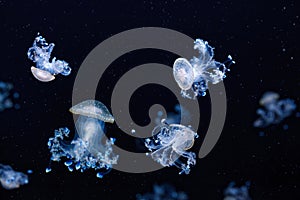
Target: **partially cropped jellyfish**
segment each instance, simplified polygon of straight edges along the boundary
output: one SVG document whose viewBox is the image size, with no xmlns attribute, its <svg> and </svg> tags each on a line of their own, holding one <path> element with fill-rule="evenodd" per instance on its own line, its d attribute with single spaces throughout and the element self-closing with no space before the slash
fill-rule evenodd
<svg viewBox="0 0 300 200">
<path fill-rule="evenodd" d="M 260 116 L 259 117 L 254 123 L 254 127 L 263 128 L 273 124 L 277 124 L 281 122 L 283 120 L 288 117 L 293 113 L 296 108 L 296 105 L 293 100 L 288 98 L 286 99 L 279 100 L 280 95 L 274 92 L 266 92 L 262 97 L 259 102 L 262 107 L 263 105 L 263 108 L 259 108 L 256 113 Z"/>
<path fill-rule="evenodd" d="M 45 39 L 42 36 L 38 35 L 35 39 L 32 47 L 30 47 L 27 53 L 29 59 L 33 61 L 36 65 L 35 67 L 31 66 L 31 71 L 34 77 L 38 80 L 43 82 L 47 82 L 51 81 L 55 79 L 55 75 L 60 74 L 67 76 L 71 73 L 71 69 L 68 64 L 68 63 L 62 60 L 58 60 L 57 61 L 55 57 L 52 58 L 51 62 L 49 61 L 51 56 L 51 54 L 55 45 L 52 43 L 48 44 Z"/>
<path fill-rule="evenodd" d="M 188 197 L 186 193 L 181 191 L 179 192 L 172 186 L 168 184 L 163 184 L 161 185 L 154 185 L 153 188 L 153 193 L 139 194 L 136 195 L 136 199 L 139 200 L 188 200 Z"/>
<path fill-rule="evenodd" d="M 6 165 L 0 164 L 0 182 L 3 188 L 10 190 L 11 189 L 15 189 L 20 187 L 20 186 L 28 183 L 28 176 L 25 174 L 21 172 L 17 172 L 12 169 L 9 165 Z"/>
<path fill-rule="evenodd" d="M 13 85 L 10 83 L 8 83 L 0 81 L 0 112 L 6 109 L 13 108 L 13 107 L 17 109 L 18 107 L 19 109 L 19 105 L 14 103 L 13 100 L 19 98 L 19 94 L 16 92 L 12 92 L 13 88 Z"/>
<path fill-rule="evenodd" d="M 250 186 L 250 182 L 245 182 L 247 183 L 243 186 L 239 187 L 235 187 L 235 183 L 233 182 L 232 181 L 224 191 L 224 200 L 251 200 L 250 196 L 249 195 L 249 191 L 248 191 Z"/>
<path fill-rule="evenodd" d="M 109 112 L 105 105 L 98 101 L 92 100 L 87 100 L 72 107 L 70 110 L 74 114 L 78 114 L 80 115 L 75 125 L 76 129 L 76 133 L 74 139 L 68 144 L 64 139 L 69 136 L 70 130 L 67 128 L 61 128 L 55 131 L 55 136 L 49 139 L 48 146 L 52 155 L 51 158 L 52 161 L 60 161 L 64 156 L 66 160 L 64 164 L 65 164 L 71 172 L 75 169 L 82 172 L 87 169 L 92 168 L 98 171 L 96 175 L 100 179 L 111 170 L 113 164 L 117 164 L 118 155 L 114 155 L 112 147 L 115 141 L 114 137 L 104 141 L 104 122 L 114 123 L 114 118 Z M 50 172 L 52 168 L 48 167 L 45 172 Z"/>
<path fill-rule="evenodd" d="M 192 92 L 194 100 L 198 96 L 205 96 L 208 88 L 208 83 L 216 84 L 222 81 L 226 77 L 225 73 L 230 70 L 227 67 L 234 63 L 230 54 L 225 62 L 221 63 L 213 59 L 214 55 L 213 47 L 210 46 L 207 42 L 200 39 L 196 39 L 194 43 L 194 49 L 196 49 L 200 52 L 198 57 L 194 57 L 189 61 L 185 58 L 180 58 L 176 59 L 173 65 L 173 74 L 174 78 L 178 85 L 181 89 L 181 93 L 183 97 L 190 98 Z"/>
<path fill-rule="evenodd" d="M 188 121 L 192 120 L 190 118 L 190 112 L 182 106 L 180 104 L 176 104 L 174 107 L 174 111 L 176 112 L 168 112 L 167 114 L 167 118 L 165 120 L 166 123 L 171 124 L 176 124 L 180 123 L 181 117 L 185 117 Z M 156 116 L 155 121 L 156 125 L 157 125 L 161 124 L 161 120 L 164 118 L 162 110 L 157 112 L 157 118 Z"/>
<path fill-rule="evenodd" d="M 179 124 L 167 124 L 163 118 L 161 125 L 157 126 L 153 129 L 152 133 L 153 139 L 146 138 L 145 145 L 151 153 L 150 154 L 153 159 L 165 167 L 175 166 L 181 170 L 179 174 L 186 173 L 184 174 L 189 174 L 191 165 L 196 165 L 196 157 L 195 153 L 186 151 L 194 145 L 194 139 L 198 137 L 197 133 L 196 133 L 189 127 Z M 186 163 L 179 159 L 180 156 L 186 159 Z M 146 154 L 149 155 L 149 153 Z"/>
</svg>

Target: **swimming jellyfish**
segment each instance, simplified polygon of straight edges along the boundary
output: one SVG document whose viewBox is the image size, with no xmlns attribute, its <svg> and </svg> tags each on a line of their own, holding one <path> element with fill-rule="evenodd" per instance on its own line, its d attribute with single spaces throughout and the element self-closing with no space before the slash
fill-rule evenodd
<svg viewBox="0 0 300 200">
<path fill-rule="evenodd" d="M 190 170 L 190 166 L 196 164 L 196 159 L 195 153 L 186 151 L 191 148 L 194 143 L 194 139 L 198 137 L 197 133 L 196 133 L 189 127 L 179 124 L 167 124 L 163 118 L 161 125 L 155 127 L 152 132 L 153 139 L 146 138 L 145 145 L 151 153 L 150 154 L 153 159 L 165 167 L 175 166 L 181 170 L 180 174 L 184 173 L 189 175 Z M 180 155 L 186 159 L 186 165 L 179 159 Z"/>
<path fill-rule="evenodd" d="M 28 176 L 25 174 L 21 172 L 17 172 L 12 169 L 9 165 L 6 165 L 0 164 L 0 182 L 3 187 L 4 188 L 9 190 L 12 189 L 19 188 L 20 186 L 28 183 Z"/>
<path fill-rule="evenodd" d="M 291 115 L 296 108 L 296 105 L 292 99 L 285 99 L 279 100 L 280 95 L 274 92 L 265 92 L 259 102 L 261 106 L 265 107 L 263 108 L 259 108 L 256 113 L 260 116 L 259 117 L 254 123 L 254 127 L 264 128 L 272 124 L 277 124 L 281 122 L 283 120 Z"/>
<path fill-rule="evenodd" d="M 168 184 L 164 184 L 162 185 L 154 185 L 153 188 L 153 193 L 139 194 L 136 195 L 136 199 L 139 200 L 188 200 L 188 197 L 186 193 L 181 191 L 179 192 L 177 192 L 175 188 L 172 186 Z"/>
<path fill-rule="evenodd" d="M 181 96 L 188 98 L 192 98 L 189 92 L 192 92 L 194 100 L 198 96 L 205 96 L 208 88 L 208 83 L 216 84 L 222 81 L 226 77 L 225 73 L 230 70 L 226 67 L 226 63 L 229 66 L 234 63 L 231 56 L 229 55 L 227 60 L 223 63 L 213 60 L 214 54 L 213 48 L 207 42 L 200 39 L 196 39 L 194 43 L 194 49 L 196 49 L 200 52 L 198 57 L 194 57 L 189 61 L 184 58 L 180 58 L 176 59 L 173 65 L 173 74 L 174 78 L 178 85 L 181 89 Z"/>
<path fill-rule="evenodd" d="M 13 103 L 13 99 L 15 99 L 19 98 L 19 94 L 16 92 L 12 93 L 13 85 L 10 83 L 8 83 L 0 81 L 0 112 L 6 109 L 13 108 L 11 107 L 19 108 L 19 105 Z"/>
<path fill-rule="evenodd" d="M 228 187 L 224 190 L 224 196 L 225 196 L 224 200 L 251 200 L 250 196 L 249 195 L 249 191 L 248 191 L 250 186 L 250 182 L 245 182 L 247 183 L 243 186 L 239 187 L 235 187 L 234 188 L 235 184 L 234 182 L 231 182 Z"/>
<path fill-rule="evenodd" d="M 73 140 L 68 145 L 64 140 L 64 138 L 69 136 L 70 130 L 67 128 L 61 128 L 55 131 L 55 136 L 49 139 L 48 146 L 52 155 L 51 158 L 52 161 L 60 161 L 62 157 L 66 157 L 65 164 L 71 172 L 75 169 L 82 172 L 87 169 L 92 168 L 100 172 L 95 175 L 99 178 L 101 178 L 111 170 L 113 164 L 117 164 L 118 155 L 114 155 L 112 147 L 115 141 L 114 137 L 104 141 L 104 122 L 114 123 L 114 118 L 109 112 L 105 105 L 98 101 L 92 100 L 88 100 L 71 107 L 70 112 L 80 115 L 75 124 L 76 129 L 76 133 Z M 48 167 L 45 172 L 50 172 L 52 168 Z"/>
<path fill-rule="evenodd" d="M 56 60 L 56 56 L 52 58 L 51 62 L 49 61 L 50 59 L 51 54 L 55 45 L 52 43 L 48 44 L 44 38 L 38 34 L 33 43 L 32 47 L 30 47 L 27 53 L 28 58 L 34 62 L 35 64 L 36 62 L 36 67 L 31 66 L 31 71 L 34 77 L 40 81 L 44 82 L 48 82 L 53 80 L 55 79 L 55 75 L 60 74 L 67 76 L 71 73 L 71 69 L 68 64 L 68 63 L 62 60 Z"/>
</svg>

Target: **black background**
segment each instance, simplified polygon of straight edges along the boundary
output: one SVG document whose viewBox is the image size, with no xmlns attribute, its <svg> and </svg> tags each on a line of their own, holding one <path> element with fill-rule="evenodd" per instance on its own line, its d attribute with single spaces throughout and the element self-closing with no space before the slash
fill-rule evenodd
<svg viewBox="0 0 300 200">
<path fill-rule="evenodd" d="M 300 83 L 299 58 L 300 50 L 299 33 L 300 13 L 299 4 L 295 1 L 262 1 L 258 0 L 212 1 L 195 0 L 191 1 L 77 1 L 2 1 L 0 3 L 0 65 L 1 69 L 0 80 L 13 83 L 20 96 L 18 102 L 22 108 L 18 110 L 10 109 L 0 113 L 1 126 L 0 135 L 0 163 L 11 165 L 17 172 L 32 169 L 34 173 L 29 176 L 29 184 L 10 191 L 0 188 L 0 199 L 135 199 L 135 194 L 150 192 L 154 183 L 170 183 L 178 189 L 187 193 L 191 199 L 222 199 L 224 189 L 230 181 L 236 181 L 239 186 L 251 180 L 250 193 L 253 199 L 299 199 L 299 125 L 299 118 L 293 117 L 287 119 L 281 124 L 265 129 L 266 137 L 259 137 L 259 130 L 252 127 L 260 96 L 266 91 L 279 92 L 282 98 L 293 98 L 299 106 L 299 87 Z M 51 173 L 46 174 L 45 169 L 49 163 L 50 156 L 47 146 L 48 138 L 53 136 L 54 129 L 67 126 L 74 132 L 73 116 L 67 111 L 71 106 L 72 88 L 80 64 L 92 49 L 104 40 L 115 34 L 129 29 L 150 26 L 170 28 L 181 32 L 193 38 L 202 38 L 215 48 L 215 59 L 222 61 L 230 53 L 236 62 L 224 82 L 228 100 L 228 107 L 226 122 L 220 139 L 211 153 L 204 159 L 199 159 L 189 175 L 178 175 L 178 168 L 165 168 L 156 172 L 141 174 L 129 174 L 114 170 L 102 179 L 97 179 L 93 170 L 82 173 L 70 173 L 62 163 L 53 163 Z M 52 56 L 66 60 L 73 69 L 69 77 L 57 76 L 55 81 L 48 83 L 37 82 L 30 72 L 31 63 L 26 54 L 37 32 L 56 45 Z M 110 96 L 115 82 L 128 70 L 136 65 L 151 62 L 157 62 L 172 66 L 176 56 L 168 53 L 155 50 L 143 50 L 124 55 L 114 62 L 98 86 L 97 98 L 110 108 Z M 165 106 L 166 110 L 171 111 L 176 102 L 175 96 L 165 88 L 157 86 L 143 86 L 133 95 L 131 101 L 136 107 L 130 106 L 133 119 L 142 125 L 147 123 L 148 112 L 146 108 L 154 103 L 160 103 Z M 113 135 L 125 149 L 136 148 L 134 138 L 128 136 L 116 127 L 107 127 L 107 133 Z M 202 117 L 199 132 L 200 137 L 193 150 L 197 151 L 200 147 L 209 121 L 209 113 L 207 117 Z M 200 105 L 209 105 L 209 96 L 199 99 Z M 283 124 L 289 124 L 289 130 L 283 130 Z"/>
</svg>

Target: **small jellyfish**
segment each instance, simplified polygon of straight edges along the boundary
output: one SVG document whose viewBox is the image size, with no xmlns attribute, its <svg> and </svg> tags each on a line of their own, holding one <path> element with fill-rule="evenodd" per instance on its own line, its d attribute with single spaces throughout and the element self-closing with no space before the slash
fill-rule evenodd
<svg viewBox="0 0 300 200">
<path fill-rule="evenodd" d="M 195 153 L 186 151 L 191 148 L 194 143 L 194 139 L 198 137 L 197 133 L 191 130 L 191 128 L 185 126 L 180 124 L 167 124 L 163 118 L 161 125 L 154 128 L 152 132 L 153 138 L 152 140 L 148 138 L 145 142 L 145 145 L 151 153 L 150 154 L 153 159 L 165 167 L 175 166 L 181 170 L 180 174 L 184 173 L 189 175 L 190 170 L 190 166 L 196 164 L 196 159 Z M 186 159 L 186 164 L 179 160 L 180 155 L 181 156 Z"/>
<path fill-rule="evenodd" d="M 167 114 L 167 118 L 165 120 L 166 123 L 171 124 L 176 124 L 180 123 L 180 121 L 182 117 L 185 118 L 186 121 L 191 121 L 190 114 L 190 112 L 182 106 L 180 104 L 176 104 L 174 107 L 174 111 L 176 112 L 168 112 Z M 161 120 L 164 118 L 163 113 L 162 111 L 158 111 L 157 116 L 155 119 L 155 121 L 156 125 L 157 125 L 161 124 Z"/>
<path fill-rule="evenodd" d="M 292 114 L 296 108 L 296 105 L 292 99 L 285 99 L 279 100 L 280 95 L 274 92 L 266 92 L 262 97 L 259 102 L 262 107 L 263 105 L 263 109 L 261 108 L 257 109 L 257 113 L 260 117 L 253 123 L 254 127 L 263 128 L 273 124 L 277 124 L 279 123 Z"/>
<path fill-rule="evenodd" d="M 190 92 L 191 90 L 194 99 L 198 96 L 205 96 L 208 88 L 208 83 L 216 84 L 222 81 L 226 77 L 225 73 L 230 70 L 227 67 L 234 63 L 231 56 L 229 55 L 227 60 L 223 63 L 218 62 L 213 59 L 214 55 L 213 47 L 210 46 L 207 42 L 200 39 L 196 39 L 194 43 L 194 49 L 196 49 L 200 52 L 198 57 L 194 57 L 189 61 L 184 58 L 180 58 L 176 59 L 173 65 L 173 74 L 174 78 L 178 85 L 181 89 L 182 96 L 188 98 L 192 98 Z M 226 63 L 228 65 L 226 68 Z"/>
<path fill-rule="evenodd" d="M 76 129 L 76 133 L 73 140 L 68 145 L 63 139 L 68 136 L 70 132 L 68 128 L 61 128 L 55 131 L 55 137 L 49 139 L 48 146 L 52 155 L 51 158 L 52 161 L 60 161 L 62 157 L 66 157 L 67 160 L 64 164 L 68 167 L 69 171 L 78 170 L 82 172 L 87 169 L 92 168 L 100 172 L 95 175 L 99 178 L 101 178 L 111 170 L 113 164 L 117 164 L 118 155 L 114 155 L 112 147 L 115 141 L 114 137 L 104 141 L 104 123 L 107 122 L 114 123 L 114 118 L 109 112 L 105 105 L 98 101 L 92 100 L 88 100 L 72 107 L 70 110 L 73 114 L 78 114 L 80 115 L 75 124 Z M 45 172 L 50 172 L 52 168 L 48 167 Z"/>
<path fill-rule="evenodd" d="M 261 98 L 259 102 L 259 103 L 261 106 L 265 106 L 265 105 L 267 106 L 275 103 L 279 98 L 279 94 L 278 94 L 274 92 L 265 92 Z"/>
<path fill-rule="evenodd" d="M 4 165 L 0 164 L 0 182 L 3 187 L 4 188 L 9 190 L 12 189 L 19 188 L 20 186 L 21 185 L 28 184 L 28 176 L 25 174 L 21 172 L 17 172 L 12 169 L 9 165 Z"/>
<path fill-rule="evenodd" d="M 250 182 L 245 182 L 247 183 L 243 186 L 239 187 L 234 187 L 235 185 L 234 181 L 233 183 L 232 181 L 224 191 L 224 196 L 225 196 L 224 200 L 251 200 L 251 199 L 249 195 L 249 191 L 248 191 L 250 186 Z"/>
<path fill-rule="evenodd" d="M 50 60 L 51 54 L 55 45 L 52 43 L 48 44 L 45 39 L 41 36 L 38 35 L 35 39 L 33 43 L 32 47 L 30 47 L 27 53 L 28 58 L 34 62 L 35 64 L 36 62 L 36 67 L 31 66 L 31 71 L 34 77 L 38 80 L 43 82 L 47 82 L 51 81 L 55 79 L 55 75 L 60 74 L 67 76 L 71 73 L 71 69 L 68 64 L 67 62 L 60 60 L 56 60 L 55 56 L 50 63 Z"/>
<path fill-rule="evenodd" d="M 153 188 L 153 193 L 139 194 L 136 195 L 136 199 L 139 200 L 188 200 L 188 197 L 186 193 L 181 191 L 179 192 L 172 186 L 168 184 L 163 184 L 161 185 L 154 185 Z"/>
<path fill-rule="evenodd" d="M 13 89 L 13 85 L 10 83 L 8 83 L 0 81 L 0 112 L 6 109 L 8 109 L 14 107 L 17 109 L 19 108 L 19 106 L 18 104 L 14 104 L 13 100 L 19 98 L 19 94 L 17 92 L 13 93 L 12 91 Z"/>
</svg>

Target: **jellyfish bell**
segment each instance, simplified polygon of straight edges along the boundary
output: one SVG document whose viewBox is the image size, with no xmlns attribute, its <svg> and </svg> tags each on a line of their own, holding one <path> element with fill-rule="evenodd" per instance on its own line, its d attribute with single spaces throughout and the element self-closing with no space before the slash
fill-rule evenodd
<svg viewBox="0 0 300 200">
<path fill-rule="evenodd" d="M 260 105 L 266 105 L 274 102 L 279 99 L 279 94 L 278 94 L 274 92 L 266 92 L 262 97 L 259 102 Z"/>
<path fill-rule="evenodd" d="M 34 77 L 38 80 L 42 82 L 49 82 L 55 79 L 55 75 L 54 77 L 50 72 L 37 68 L 36 68 L 32 66 L 31 69 L 31 71 Z"/>
<path fill-rule="evenodd" d="M 183 58 L 180 58 L 176 59 L 173 65 L 173 75 L 177 83 L 182 90 L 188 90 L 191 88 L 194 81 L 194 73 L 193 68 L 189 61 L 187 59 Z"/>
<path fill-rule="evenodd" d="M 77 114 L 82 115 L 88 117 L 95 118 L 105 122 L 113 123 L 114 122 L 114 118 L 110 113 L 106 106 L 102 103 L 100 101 L 92 100 L 86 100 L 70 108 L 69 111 L 74 114 Z"/>
<path fill-rule="evenodd" d="M 163 166 L 175 166 L 181 170 L 180 174 L 184 173 L 189 175 L 190 170 L 190 166 L 196 164 L 195 153 L 186 151 L 192 147 L 194 143 L 194 138 L 197 138 L 197 133 L 193 132 L 191 128 L 180 124 L 168 124 L 162 119 L 162 124 L 158 126 L 153 129 L 152 135 L 158 131 L 158 133 L 154 136 L 152 140 L 146 138 L 145 145 L 151 153 L 150 154 L 152 158 Z M 181 159 L 180 161 L 179 157 L 185 158 L 185 163 L 183 163 Z"/>
<path fill-rule="evenodd" d="M 170 127 L 172 131 L 172 129 L 179 132 L 182 136 L 182 140 L 179 142 L 183 142 L 182 146 L 184 150 L 188 150 L 192 147 L 194 143 L 194 139 L 197 134 L 188 127 L 185 126 L 180 124 L 171 124 Z"/>
</svg>

